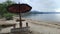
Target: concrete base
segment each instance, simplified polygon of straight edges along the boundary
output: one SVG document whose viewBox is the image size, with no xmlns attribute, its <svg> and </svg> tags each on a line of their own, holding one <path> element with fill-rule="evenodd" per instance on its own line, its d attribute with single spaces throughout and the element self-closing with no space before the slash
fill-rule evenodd
<svg viewBox="0 0 60 34">
<path fill-rule="evenodd" d="M 23 27 L 21 28 L 15 28 L 11 29 L 11 34 L 30 34 L 30 32 L 29 27 Z"/>
</svg>

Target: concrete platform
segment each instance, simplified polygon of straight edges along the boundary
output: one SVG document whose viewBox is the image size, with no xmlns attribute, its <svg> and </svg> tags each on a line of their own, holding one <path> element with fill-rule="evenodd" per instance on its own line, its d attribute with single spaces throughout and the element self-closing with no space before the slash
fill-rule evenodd
<svg viewBox="0 0 60 34">
<path fill-rule="evenodd" d="M 31 27 L 24 27 L 20 28 L 15 28 L 11 29 L 11 34 L 30 34 L 30 30 L 28 29 Z"/>
</svg>

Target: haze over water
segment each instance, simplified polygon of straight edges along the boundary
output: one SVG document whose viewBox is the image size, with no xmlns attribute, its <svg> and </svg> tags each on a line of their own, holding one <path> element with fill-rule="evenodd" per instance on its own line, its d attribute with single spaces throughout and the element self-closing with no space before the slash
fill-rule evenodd
<svg viewBox="0 0 60 34">
<path fill-rule="evenodd" d="M 33 14 L 25 17 L 27 18 L 40 21 L 51 21 L 56 22 L 60 22 L 60 14 Z"/>
</svg>

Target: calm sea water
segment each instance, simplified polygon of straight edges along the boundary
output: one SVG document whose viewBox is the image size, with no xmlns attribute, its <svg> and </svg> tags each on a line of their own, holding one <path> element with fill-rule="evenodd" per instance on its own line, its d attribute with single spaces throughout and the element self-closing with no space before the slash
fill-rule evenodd
<svg viewBox="0 0 60 34">
<path fill-rule="evenodd" d="M 60 22 L 60 14 L 32 14 L 28 16 L 25 17 L 28 18 L 35 20 L 44 21 L 55 21 L 53 22 L 57 21 L 55 22 Z"/>
</svg>

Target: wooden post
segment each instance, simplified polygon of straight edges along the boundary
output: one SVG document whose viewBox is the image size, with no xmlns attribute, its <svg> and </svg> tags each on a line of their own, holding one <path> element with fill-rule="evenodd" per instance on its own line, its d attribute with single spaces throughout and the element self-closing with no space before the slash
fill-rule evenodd
<svg viewBox="0 0 60 34">
<path fill-rule="evenodd" d="M 26 23 L 26 27 L 28 27 L 28 23 Z"/>
<path fill-rule="evenodd" d="M 21 29 L 22 27 L 22 23 L 21 16 L 21 12 L 19 8 L 19 13 L 20 11 L 19 16 L 20 22 L 19 25 Z M 20 2 L 18 3 L 20 4 Z M 20 7 L 20 5 L 18 6 Z"/>
<path fill-rule="evenodd" d="M 16 24 L 14 24 L 13 27 L 14 29 L 16 26 Z"/>
<path fill-rule="evenodd" d="M 22 28 L 22 23 L 21 16 L 21 12 L 19 15 L 20 21 L 19 26 L 20 24 L 20 28 Z"/>
</svg>

